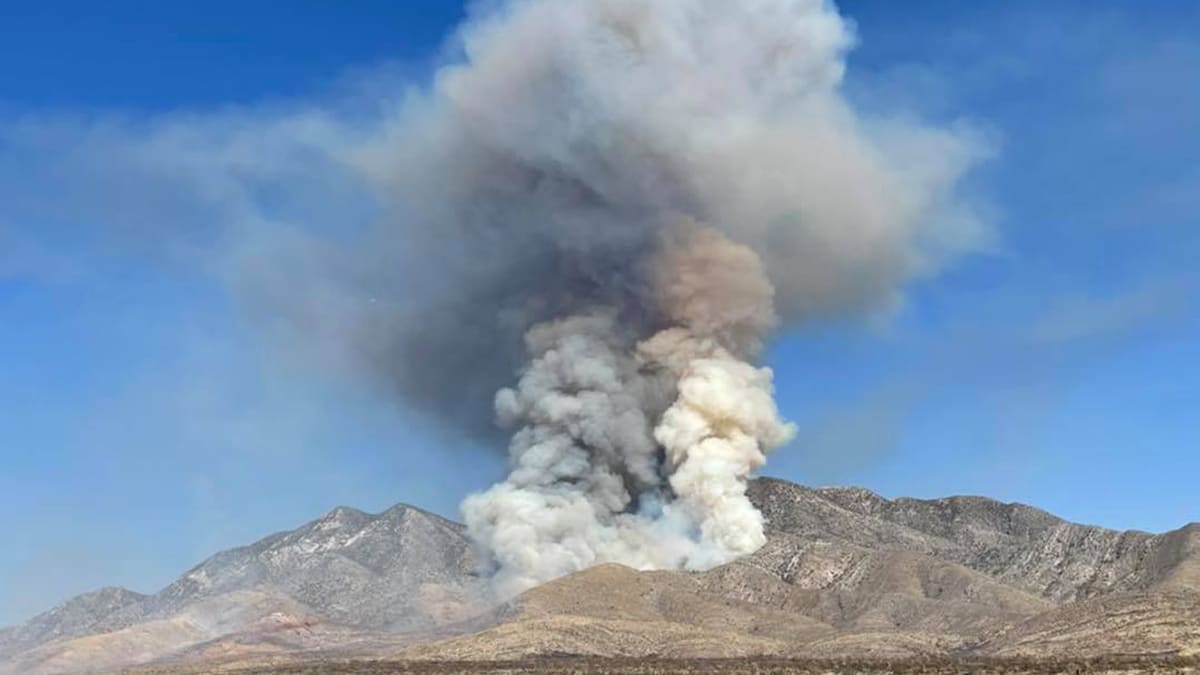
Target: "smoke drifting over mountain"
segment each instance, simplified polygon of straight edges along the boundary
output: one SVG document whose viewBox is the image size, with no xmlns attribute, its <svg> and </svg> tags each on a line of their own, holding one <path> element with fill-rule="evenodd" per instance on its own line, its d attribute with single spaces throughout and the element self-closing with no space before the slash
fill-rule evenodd
<svg viewBox="0 0 1200 675">
<path fill-rule="evenodd" d="M 256 314 L 339 365 L 349 363 L 413 409 L 496 447 L 509 443 L 508 478 L 462 504 L 469 532 L 489 563 L 501 596 L 602 561 L 648 568 L 705 568 L 755 550 L 764 542 L 762 517 L 744 496 L 746 478 L 794 434 L 774 405 L 772 373 L 757 362 L 773 332 L 827 316 L 894 306 L 904 283 L 975 244 L 979 226 L 953 195 L 956 183 L 978 155 L 970 139 L 955 131 L 857 112 L 841 92 L 845 56 L 854 36 L 830 4 L 816 0 L 516 0 L 485 4 L 457 34 L 458 54 L 396 107 L 392 80 L 366 117 L 353 104 L 293 110 L 232 110 L 208 116 L 168 118 L 146 126 L 102 123 L 63 138 L 49 126 L 22 134 L 31 156 L 57 158 L 44 180 L 60 186 L 59 170 L 114 179 L 91 192 L 26 203 L 20 188 L 8 191 L 21 207 L 91 213 L 95 204 L 116 204 L 114 220 L 153 234 L 162 220 L 189 230 L 185 250 L 217 248 L 212 265 Z M 18 188 L 27 169 L 11 174 Z"/>
<path fill-rule="evenodd" d="M 773 405 L 771 370 L 753 365 L 772 330 L 818 316 L 895 303 L 899 286 L 970 241 L 974 224 L 950 199 L 952 186 L 974 157 L 970 144 L 953 133 L 910 123 L 861 121 L 838 91 L 852 34 L 830 4 L 813 0 L 524 0 L 495 5 L 461 29 L 463 59 L 438 71 L 431 91 L 406 111 L 387 140 L 362 157 L 395 210 L 380 228 L 396 245 L 380 244 L 403 269 L 406 302 L 365 313 L 358 335 L 368 363 L 388 364 L 401 394 L 435 416 L 485 432 L 494 420 L 512 431 L 509 478 L 462 505 L 470 533 L 495 568 L 497 587 L 504 595 L 598 562 L 614 561 L 647 568 L 705 568 L 755 550 L 764 542 L 762 518 L 745 497 L 745 480 L 792 432 Z"/>
</svg>

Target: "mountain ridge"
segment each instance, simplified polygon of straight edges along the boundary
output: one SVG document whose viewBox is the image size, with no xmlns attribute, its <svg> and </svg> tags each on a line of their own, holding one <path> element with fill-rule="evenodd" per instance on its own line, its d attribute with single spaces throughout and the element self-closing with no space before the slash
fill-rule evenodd
<svg viewBox="0 0 1200 675">
<path fill-rule="evenodd" d="M 1138 566 L 1145 557 L 1168 555 L 1174 540 L 1197 528 L 1195 523 L 1161 534 L 1118 530 L 1072 523 L 1042 510 L 1019 503 L 1007 504 L 984 497 L 957 497 L 928 500 L 905 498 L 890 500 L 861 489 L 824 488 L 795 490 L 793 484 L 769 478 L 753 481 L 749 493 L 767 518 L 768 528 L 820 541 L 833 532 L 843 540 L 864 546 L 897 545 L 953 560 L 1058 602 L 1086 598 L 1098 593 L 1147 588 L 1164 573 L 1163 564 L 1144 569 Z M 853 516 L 835 521 L 830 517 L 830 504 Z M 851 503 L 839 498 L 848 493 L 858 498 Z M 1068 564 L 1072 569 L 1059 570 L 1059 563 Z"/>
<path fill-rule="evenodd" d="M 446 567 L 462 569 L 464 579 L 473 573 L 474 563 L 461 536 L 462 525 L 419 508 L 401 503 L 374 514 L 341 505 L 297 528 L 275 532 L 252 543 L 221 551 L 203 560 L 156 593 L 142 594 L 115 586 L 75 596 L 17 626 L 6 628 L 8 634 L 0 633 L 0 658 L 51 641 L 118 631 L 143 622 L 168 618 L 189 604 L 230 592 L 265 586 L 270 593 L 320 607 L 318 611 L 355 627 L 384 628 L 397 619 L 413 618 L 420 600 L 414 586 L 438 582 L 438 571 L 428 565 L 418 568 L 415 578 L 402 578 L 364 564 L 355 558 L 370 560 L 362 537 L 370 538 L 372 526 L 385 531 L 381 534 L 403 540 L 405 531 L 426 537 L 448 532 L 454 534 L 448 546 L 424 544 L 420 549 L 447 549 L 453 558 Z M 343 584 L 333 590 L 376 610 L 373 616 L 349 616 L 343 607 L 324 605 L 318 595 L 332 591 L 273 573 L 281 557 L 297 557 L 289 548 L 302 550 L 310 559 L 304 564 L 311 569 L 322 552 L 327 554 L 325 564 L 333 568 L 327 576 L 361 582 L 366 588 Z M 371 577 L 401 578 L 400 588 L 389 590 L 372 581 Z M 117 593 L 126 601 L 118 603 L 101 601 Z M 389 611 L 384 605 L 402 595 L 395 607 Z M 385 546 L 385 556 L 394 553 L 393 546 Z M 374 601 L 364 600 L 362 596 L 376 596 Z M 341 538 L 339 533 L 353 533 Z"/>
<path fill-rule="evenodd" d="M 176 659 L 241 658 L 248 654 L 399 654 L 406 658 L 489 658 L 556 653 L 631 656 L 659 654 L 723 656 L 749 654 L 887 656 L 947 653 L 1024 654 L 1074 645 L 1063 638 L 1107 627 L 1116 632 L 1112 648 L 1128 650 L 1140 634 L 1154 649 L 1193 649 L 1200 639 L 1187 628 L 1192 597 L 1200 608 L 1200 523 L 1159 534 L 1074 524 L 1034 507 L 976 496 L 888 499 L 861 487 L 808 488 L 771 478 L 753 479 L 747 493 L 764 515 L 769 542 L 758 552 L 707 572 L 643 572 L 603 565 L 545 584 L 494 609 L 487 606 L 474 549 L 459 523 L 403 503 L 375 514 L 339 506 L 304 524 L 210 556 L 152 595 L 112 587 L 77 596 L 19 626 L 0 630 L 0 662 L 8 661 L 10 672 L 67 672 L 81 663 L 117 666 Z M 1134 608 L 1134 619 L 1117 619 L 1122 597 Z"/>
</svg>

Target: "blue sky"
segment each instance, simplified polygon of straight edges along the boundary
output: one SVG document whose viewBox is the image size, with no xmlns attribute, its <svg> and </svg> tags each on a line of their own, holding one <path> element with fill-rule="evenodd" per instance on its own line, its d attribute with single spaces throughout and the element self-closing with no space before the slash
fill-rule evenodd
<svg viewBox="0 0 1200 675">
<path fill-rule="evenodd" d="M 0 298 L 0 570 L 0 624 L 19 620 L 74 593 L 111 583 L 151 592 L 211 552 L 307 521 L 339 503 L 378 511 L 400 500 L 453 516 L 462 496 L 502 474 L 501 456 L 445 434 L 352 380 L 312 367 L 254 326 L 202 252 L 219 235 L 209 221 L 230 215 L 216 200 L 182 191 L 172 177 L 134 173 L 120 138 L 157 128 L 157 148 L 201 152 L 207 129 L 232 127 L 282 108 L 360 105 L 382 81 L 397 89 L 426 79 L 463 8 L 440 0 L 289 3 L 286 13 L 268 2 L 147 3 L 10 2 L 0 23 Z M 860 43 L 849 58 L 848 94 L 865 108 L 896 107 L 975 130 L 993 154 L 966 185 L 996 230 L 994 246 L 910 287 L 904 307 L 892 315 L 831 323 L 780 337 L 771 352 L 782 412 L 801 426 L 798 440 L 773 457 L 766 473 L 809 484 L 858 484 L 892 497 L 976 493 L 1034 504 L 1077 521 L 1162 531 L 1199 519 L 1200 320 L 1193 263 L 1200 249 L 1200 3 L 1057 1 L 986 3 L 848 0 L 838 5 L 857 25 Z M 333 171 L 315 198 L 290 198 L 282 207 L 306 213 L 344 212 L 351 223 L 371 216 Z M 192 170 L 181 151 L 179 172 Z"/>
</svg>

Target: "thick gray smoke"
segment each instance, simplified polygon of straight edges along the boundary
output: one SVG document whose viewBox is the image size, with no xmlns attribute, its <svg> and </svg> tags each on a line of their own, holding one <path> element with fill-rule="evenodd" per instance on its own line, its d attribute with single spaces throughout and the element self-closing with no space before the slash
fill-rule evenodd
<svg viewBox="0 0 1200 675">
<path fill-rule="evenodd" d="M 683 241 L 663 247 L 658 259 L 662 330 L 636 345 L 610 309 L 600 308 L 532 327 L 526 337 L 529 361 L 516 389 L 502 389 L 495 398 L 498 417 L 505 425 L 520 425 L 510 445 L 512 471 L 505 482 L 467 500 L 463 506 L 469 531 L 497 563 L 496 588 L 505 595 L 546 580 L 599 562 L 616 561 L 644 568 L 706 568 L 758 549 L 764 542 L 762 517 L 744 496 L 748 475 L 765 462 L 765 452 L 787 441 L 794 432 L 779 419 L 772 397 L 771 373 L 742 360 L 755 353 L 766 329 L 773 325 L 772 289 L 752 250 L 686 221 L 670 230 Z"/>
<path fill-rule="evenodd" d="M 955 133 L 905 121 L 862 118 L 839 92 L 851 33 L 831 5 L 820 0 L 517 0 L 490 5 L 461 30 L 462 58 L 437 72 L 432 88 L 398 113 L 386 134 L 355 158 L 389 199 L 371 252 L 346 260 L 346 269 L 373 300 L 353 311 L 357 352 L 417 406 L 453 425 L 486 435 L 498 427 L 511 431 L 509 477 L 462 505 L 470 533 L 493 566 L 497 589 L 505 595 L 597 562 L 614 561 L 644 568 L 704 568 L 756 550 L 764 541 L 762 517 L 745 497 L 746 480 L 793 432 L 775 410 L 771 370 L 754 365 L 772 331 L 816 317 L 896 304 L 902 284 L 972 244 L 976 223 L 951 198 L 954 185 L 976 156 L 970 143 Z"/>
</svg>

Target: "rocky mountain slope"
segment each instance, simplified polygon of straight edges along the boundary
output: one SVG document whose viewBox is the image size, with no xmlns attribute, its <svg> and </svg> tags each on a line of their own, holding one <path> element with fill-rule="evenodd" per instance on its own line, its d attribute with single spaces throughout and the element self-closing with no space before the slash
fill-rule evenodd
<svg viewBox="0 0 1200 675">
<path fill-rule="evenodd" d="M 32 619 L 23 625 L 6 629 L 0 633 L 0 655 L 36 646 L 44 642 L 105 631 L 109 625 L 106 620 L 125 611 L 132 621 L 138 616 L 135 607 L 140 607 L 149 597 L 123 588 L 109 587 L 78 596 Z"/>
<path fill-rule="evenodd" d="M 519 658 L 547 653 L 724 657 L 758 654 L 817 657 L 896 657 L 970 653 L 1001 656 L 1154 653 L 1200 648 L 1200 554 L 1194 525 L 1163 535 L 1114 531 L 1069 523 L 1031 507 L 972 497 L 937 500 L 886 500 L 865 490 L 848 488 L 810 489 L 767 478 L 754 482 L 750 493 L 769 521 L 769 544 L 752 556 L 701 574 L 641 573 L 603 566 L 545 585 L 510 603 L 492 627 L 476 634 L 416 647 L 405 653 L 409 658 Z"/>
<path fill-rule="evenodd" d="M 119 589 L 105 589 L 76 598 L 20 626 L 0 632 L 0 658 L 12 672 L 55 672 L 167 660 L 239 659 L 259 655 L 400 655 L 406 658 L 498 659 L 551 654 L 630 656 L 724 657 L 757 654 L 797 656 L 1016 655 L 1187 652 L 1200 649 L 1200 524 L 1160 535 L 1115 531 L 1069 523 L 1035 508 L 976 497 L 888 500 L 856 487 L 811 489 L 765 478 L 754 481 L 749 492 L 768 520 L 769 543 L 756 554 L 704 573 L 640 572 L 608 564 L 548 583 L 496 608 L 485 606 L 473 554 L 460 525 L 403 505 L 374 516 L 342 507 L 298 529 L 213 556 L 158 593 L 146 596 Z"/>
<path fill-rule="evenodd" d="M 983 497 L 956 497 L 934 500 L 900 499 L 888 500 L 860 488 L 805 489 L 782 481 L 761 478 L 751 485 L 752 499 L 761 507 L 772 529 L 809 541 L 834 541 L 871 549 L 898 548 L 961 564 L 1006 584 L 1059 603 L 1114 592 L 1172 586 L 1197 587 L 1200 576 L 1200 525 L 1194 524 L 1161 536 L 1137 531 L 1122 532 L 1071 523 L 1023 504 L 1005 504 Z"/>
<path fill-rule="evenodd" d="M 475 558 L 459 524 L 403 504 L 375 516 L 342 506 L 297 529 L 272 535 L 248 546 L 228 550 L 212 556 L 154 595 L 143 595 L 123 589 L 105 589 L 77 597 L 0 635 L 0 674 L 7 666 L 16 672 L 71 670 L 74 664 L 115 665 L 152 660 L 233 635 L 267 633 L 276 638 L 281 630 L 299 629 L 314 638 L 304 643 L 322 644 L 313 627 L 336 628 L 335 632 L 411 632 L 458 620 L 478 611 L 470 602 L 478 596 Z"/>
</svg>

